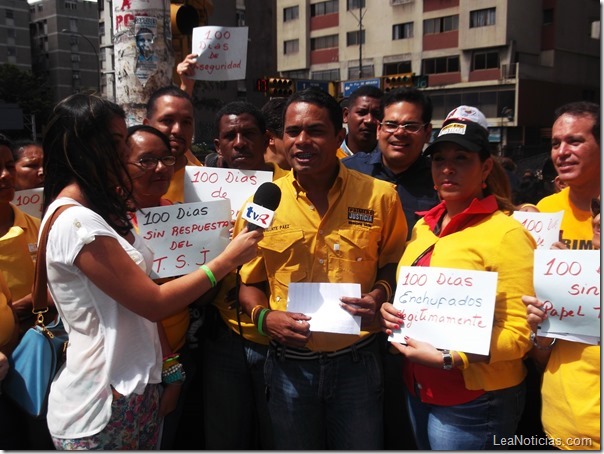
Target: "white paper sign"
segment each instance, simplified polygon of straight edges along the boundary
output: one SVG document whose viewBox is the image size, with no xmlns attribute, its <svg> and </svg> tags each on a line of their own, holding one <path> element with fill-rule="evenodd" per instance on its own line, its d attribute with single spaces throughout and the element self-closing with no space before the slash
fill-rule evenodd
<svg viewBox="0 0 604 454">
<path fill-rule="evenodd" d="M 253 195 L 261 184 L 265 182 L 272 182 L 273 173 L 268 171 L 258 171 L 192 166 L 187 166 L 185 170 L 184 187 L 184 202 L 219 200 L 229 199 L 230 201 L 232 219 L 235 220 L 241 208 L 248 198 Z"/>
<path fill-rule="evenodd" d="M 540 327 L 539 335 L 548 337 L 548 333 L 571 334 L 585 336 L 600 337 L 600 250 L 536 250 L 534 258 L 534 285 L 537 298 L 544 302 L 544 309 L 548 317 Z"/>
<path fill-rule="evenodd" d="M 560 235 L 560 228 L 564 212 L 562 211 L 555 213 L 527 212 L 521 211 L 513 211 L 513 218 L 517 220 L 531 233 L 537 244 L 537 249 L 550 249 L 553 243 L 559 241 Z"/>
<path fill-rule="evenodd" d="M 12 203 L 25 213 L 41 219 L 43 194 L 43 188 L 40 187 L 26 190 L 16 191 Z"/>
<path fill-rule="evenodd" d="M 139 233 L 147 245 L 154 253 L 153 271 L 150 275 L 152 278 L 169 277 L 186 274 L 193 271 L 218 256 L 226 247 L 229 241 L 230 217 L 230 206 L 227 200 L 179 204 L 145 209 L 136 213 L 139 227 Z"/>
<path fill-rule="evenodd" d="M 311 332 L 324 332 L 360 335 L 361 317 L 352 315 L 340 306 L 340 298 L 344 296 L 357 298 L 361 298 L 361 289 L 360 284 L 352 283 L 290 283 L 288 289 L 288 298 L 287 311 L 302 313 L 313 318 L 309 322 Z"/>
<path fill-rule="evenodd" d="M 404 324 L 389 337 L 390 341 L 405 343 L 404 336 L 427 342 L 438 348 L 454 350 L 485 355 L 489 354 L 496 294 L 498 273 L 493 272 L 433 267 L 400 267 L 393 305 L 403 313 Z"/>
<path fill-rule="evenodd" d="M 245 79 L 247 58 L 248 32 L 248 27 L 234 27 L 204 26 L 194 28 L 192 38 L 192 53 L 196 53 L 198 56 L 193 79 L 218 81 L 237 80 Z"/>
</svg>

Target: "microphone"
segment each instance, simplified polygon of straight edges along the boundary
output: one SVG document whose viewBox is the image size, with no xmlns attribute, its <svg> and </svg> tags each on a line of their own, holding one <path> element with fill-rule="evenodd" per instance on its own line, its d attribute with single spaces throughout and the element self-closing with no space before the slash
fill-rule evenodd
<svg viewBox="0 0 604 454">
<path fill-rule="evenodd" d="M 253 202 L 248 202 L 244 208 L 242 214 L 243 219 L 247 220 L 248 230 L 250 231 L 258 229 L 265 229 L 269 227 L 272 222 L 274 216 L 274 212 L 279 205 L 281 198 L 281 191 L 278 186 L 271 182 L 264 182 L 256 191 L 253 198 Z"/>
</svg>

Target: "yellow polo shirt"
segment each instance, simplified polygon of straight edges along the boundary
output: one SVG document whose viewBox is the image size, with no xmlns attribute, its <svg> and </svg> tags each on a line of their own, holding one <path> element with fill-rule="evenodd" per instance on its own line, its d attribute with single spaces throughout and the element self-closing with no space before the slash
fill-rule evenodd
<svg viewBox="0 0 604 454">
<path fill-rule="evenodd" d="M 567 341 L 558 339 L 552 351 L 544 372 L 542 383 L 542 422 L 545 433 L 552 439 L 560 439 L 562 443 L 558 448 L 565 450 L 581 449 L 600 450 L 600 346 Z M 561 227 L 561 240 L 571 249 L 592 249 L 593 232 L 590 212 L 581 210 L 572 205 L 569 198 L 569 187 L 543 199 L 536 205 L 541 212 L 555 212 L 564 211 Z M 591 438 L 591 445 L 577 445 L 577 438 Z"/>
<path fill-rule="evenodd" d="M 14 224 L 4 236 L 0 238 L 0 269 L 15 301 L 31 293 L 33 284 L 35 260 L 37 252 L 37 244 L 40 225 L 40 219 L 30 216 L 11 204 L 15 217 Z"/>
<path fill-rule="evenodd" d="M 13 313 L 13 312 L 10 306 L 11 294 L 6 282 L 2 273 L 0 273 L 0 351 L 4 351 L 6 353 L 10 353 L 5 348 L 12 344 L 15 338 L 17 327 Z"/>
<path fill-rule="evenodd" d="M 178 203 L 184 203 L 184 187 L 185 167 L 175 171 L 171 180 L 169 188 L 163 197 L 175 204 Z M 188 150 L 186 154 L 187 158 L 187 162 L 186 166 L 203 166 L 203 164 Z"/>
<path fill-rule="evenodd" d="M 242 267 L 240 274 L 243 283 L 250 284 L 268 281 L 270 290 L 269 303 L 271 309 L 285 311 L 287 306 L 288 284 L 294 282 L 360 283 L 362 294 L 371 291 L 379 268 L 398 263 L 404 250 L 407 228 L 405 217 L 394 185 L 348 169 L 338 161 L 339 173 L 328 195 L 329 208 L 322 219 L 317 213 L 302 187 L 297 183 L 293 171 L 274 182 L 282 191 L 281 202 L 275 213 L 272 225 L 264 234 L 264 238 L 259 244 L 258 257 Z M 306 347 L 315 351 L 335 351 L 351 345 L 370 333 L 379 332 L 378 317 L 369 329 L 361 331 L 360 336 L 318 332 L 313 333 Z M 264 339 L 254 328 L 248 339 L 260 342 Z M 235 235 L 243 228 L 245 222 L 239 217 L 235 227 Z"/>
</svg>

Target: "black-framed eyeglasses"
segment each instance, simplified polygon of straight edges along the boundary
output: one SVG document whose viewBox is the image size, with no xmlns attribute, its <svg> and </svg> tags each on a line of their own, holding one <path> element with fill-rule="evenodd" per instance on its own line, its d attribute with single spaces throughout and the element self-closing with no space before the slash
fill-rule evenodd
<svg viewBox="0 0 604 454">
<path fill-rule="evenodd" d="M 419 123 L 399 123 L 392 121 L 385 121 L 380 123 L 382 130 L 387 133 L 395 133 L 399 128 L 403 128 L 407 133 L 416 133 L 420 131 L 424 127 L 428 124 L 427 123 L 423 124 Z"/>
<path fill-rule="evenodd" d="M 129 163 L 137 166 L 145 170 L 154 170 L 157 166 L 160 160 L 164 166 L 169 167 L 174 166 L 176 162 L 176 158 L 172 155 L 168 155 L 161 158 L 154 157 L 148 156 L 150 157 L 144 157 L 134 162 L 129 162 Z"/>
<path fill-rule="evenodd" d="M 590 210 L 591 208 L 592 217 L 595 217 L 600 214 L 600 199 L 596 197 L 597 198 L 592 198 L 591 201 Z"/>
</svg>

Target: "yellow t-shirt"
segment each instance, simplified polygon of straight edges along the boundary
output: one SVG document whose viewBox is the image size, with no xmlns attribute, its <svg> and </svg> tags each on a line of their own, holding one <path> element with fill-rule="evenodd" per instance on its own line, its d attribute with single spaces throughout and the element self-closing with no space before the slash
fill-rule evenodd
<svg viewBox="0 0 604 454">
<path fill-rule="evenodd" d="M 559 449 L 600 449 L 600 346 L 594 346 L 581 343 L 565 341 L 559 339 L 553 349 L 545 370 L 542 383 L 542 422 L 546 435 L 555 440 L 560 439 L 562 443 Z M 577 209 L 569 201 L 569 187 L 560 192 L 542 199 L 537 205 L 541 212 L 556 212 L 565 210 L 561 226 L 561 240 L 565 242 L 570 249 L 592 249 L 593 232 L 590 212 Z M 576 445 L 576 438 L 590 437 L 592 445 Z"/>
<path fill-rule="evenodd" d="M 184 203 L 184 187 L 185 167 L 175 171 L 171 180 L 169 188 L 163 197 L 173 203 Z M 189 150 L 186 155 L 188 160 L 186 166 L 204 166 Z"/>
<path fill-rule="evenodd" d="M 339 163 L 339 173 L 328 195 L 329 209 L 322 219 L 317 213 L 302 187 L 296 181 L 293 171 L 274 182 L 281 189 L 282 197 L 271 227 L 265 231 L 263 240 L 259 244 L 259 256 L 241 268 L 242 283 L 250 284 L 268 281 L 270 290 L 269 304 L 271 309 L 285 311 L 287 306 L 288 286 L 290 282 L 360 283 L 362 293 L 369 292 L 374 284 L 378 269 L 398 262 L 404 250 L 407 233 L 407 224 L 394 185 L 348 169 Z M 335 351 L 351 345 L 371 333 L 380 331 L 377 319 L 374 324 L 358 336 L 318 332 L 313 333 L 306 347 L 315 351 Z M 246 338 L 256 342 L 262 342 L 260 334 L 254 329 Z M 235 234 L 243 228 L 245 222 L 239 217 L 235 227 Z"/>
<path fill-rule="evenodd" d="M 15 322 L 15 318 L 12 310 L 10 306 L 11 294 L 2 273 L 0 273 L 0 352 L 5 347 L 12 343 L 15 338 L 16 333 L 15 332 L 18 328 Z"/>
<path fill-rule="evenodd" d="M 37 250 L 37 243 L 40 225 L 40 219 L 30 216 L 11 204 L 15 217 L 14 224 L 4 236 L 0 238 L 0 269 L 15 301 L 31 293 L 33 284 L 35 261 Z"/>
</svg>

